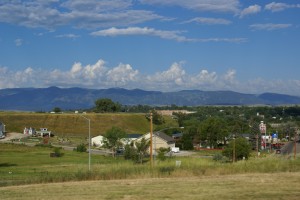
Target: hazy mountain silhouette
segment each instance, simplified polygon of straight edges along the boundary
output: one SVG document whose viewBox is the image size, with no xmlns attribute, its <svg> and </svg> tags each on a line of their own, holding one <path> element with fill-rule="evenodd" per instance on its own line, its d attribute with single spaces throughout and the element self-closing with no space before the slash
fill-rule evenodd
<svg viewBox="0 0 300 200">
<path fill-rule="evenodd" d="M 300 104 L 300 97 L 273 93 L 255 94 L 246 94 L 230 91 L 212 91 L 190 90 L 184 90 L 176 92 L 170 92 L 148 91 L 137 89 L 129 90 L 121 88 L 100 89 L 66 88 L 50 87 L 48 88 L 24 88 L 2 89 L 0 91 L 0 110 L 15 110 L 38 111 L 49 111 L 56 107 L 58 107 L 64 110 L 69 109 L 84 109 L 93 107 L 96 99 L 103 98 L 109 98 L 124 105 L 154 105 L 158 106 L 163 105 L 193 106 L 208 105 L 255 105 L 259 104 L 276 105 Z"/>
</svg>

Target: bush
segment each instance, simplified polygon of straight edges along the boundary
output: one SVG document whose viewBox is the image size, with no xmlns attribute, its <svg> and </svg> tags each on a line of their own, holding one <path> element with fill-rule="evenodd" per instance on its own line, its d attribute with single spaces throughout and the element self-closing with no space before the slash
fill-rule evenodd
<svg viewBox="0 0 300 200">
<path fill-rule="evenodd" d="M 213 160 L 216 161 L 221 161 L 223 159 L 223 155 L 220 153 L 215 154 L 213 156 Z"/>
<path fill-rule="evenodd" d="M 54 150 L 55 157 L 62 157 L 63 155 L 63 153 L 61 151 L 62 148 L 60 147 L 55 147 Z"/>
<path fill-rule="evenodd" d="M 170 151 L 170 148 L 166 148 L 160 147 L 157 152 L 158 152 L 157 159 L 161 161 L 167 160 L 166 159 L 166 158 L 165 154 Z"/>
<path fill-rule="evenodd" d="M 86 146 L 84 146 L 86 145 L 82 143 L 78 145 L 77 146 L 75 150 L 78 152 L 86 152 L 87 150 Z"/>
<path fill-rule="evenodd" d="M 126 146 L 125 144 L 124 157 L 126 160 L 132 160 L 136 161 L 138 160 L 137 155 L 136 149 L 132 146 L 128 144 Z"/>
<path fill-rule="evenodd" d="M 227 147 L 223 150 L 222 154 L 228 158 L 231 159 L 233 158 L 233 151 L 235 148 L 235 160 L 242 160 L 243 158 L 248 159 L 250 155 L 251 150 L 251 146 L 248 141 L 244 138 L 238 138 L 236 139 L 231 141 Z"/>
</svg>

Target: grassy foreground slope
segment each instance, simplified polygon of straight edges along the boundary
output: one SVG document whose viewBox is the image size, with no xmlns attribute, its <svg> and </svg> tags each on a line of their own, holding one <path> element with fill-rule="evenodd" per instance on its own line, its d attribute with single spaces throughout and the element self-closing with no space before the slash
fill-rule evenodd
<svg viewBox="0 0 300 200">
<path fill-rule="evenodd" d="M 45 127 L 52 131 L 57 135 L 74 135 L 81 136 L 87 134 L 88 122 L 78 114 L 61 114 L 39 113 L 6 112 L 0 112 L 0 121 L 6 124 L 6 130 L 9 132 L 23 132 L 24 127 L 33 127 L 37 129 Z M 88 114 L 83 115 L 91 120 L 91 135 L 94 136 L 105 133 L 109 129 L 113 126 L 119 127 L 123 129 L 128 133 L 144 133 L 149 132 L 150 126 L 148 121 L 145 117 L 145 114 L 130 114 L 120 113 L 102 114 L 88 113 Z M 170 126 L 175 126 L 177 122 L 173 121 L 173 125 Z M 167 123 L 171 119 L 166 119 Z"/>
<path fill-rule="evenodd" d="M 124 180 L 96 181 L 74 182 L 63 183 L 43 184 L 34 185 L 14 186 L 0 188 L 1 199 L 73 199 L 162 199 L 208 199 L 212 200 L 217 199 L 273 199 L 285 199 L 294 200 L 299 199 L 300 193 L 300 172 L 294 173 L 260 174 L 243 174 L 219 176 L 184 178 L 139 179 Z"/>
</svg>

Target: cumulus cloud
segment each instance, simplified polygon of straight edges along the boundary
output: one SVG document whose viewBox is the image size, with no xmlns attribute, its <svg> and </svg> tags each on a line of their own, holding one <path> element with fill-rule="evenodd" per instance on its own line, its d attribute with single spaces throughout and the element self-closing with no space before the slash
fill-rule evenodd
<svg viewBox="0 0 300 200">
<path fill-rule="evenodd" d="M 260 6 L 256 4 L 254 5 L 252 5 L 242 10 L 240 14 L 240 18 L 242 18 L 248 15 L 250 15 L 258 13 L 261 11 L 261 6 Z"/>
<path fill-rule="evenodd" d="M 184 23 L 188 23 L 195 22 L 200 24 L 211 25 L 228 25 L 232 23 L 230 20 L 228 20 L 221 18 L 212 18 L 200 17 L 196 17 L 198 18 L 194 18 L 190 20 L 183 22 Z"/>
<path fill-rule="evenodd" d="M 293 4 L 279 3 L 273 2 L 271 3 L 270 3 L 266 5 L 265 4 L 265 9 L 268 10 L 270 10 L 272 12 L 277 12 L 285 10 L 291 8 L 300 8 L 300 4 Z"/>
<path fill-rule="evenodd" d="M 264 30 L 271 31 L 275 30 L 288 28 L 292 26 L 292 24 L 278 24 L 269 23 L 265 24 L 253 24 L 249 26 L 250 29 L 255 30 Z"/>
<path fill-rule="evenodd" d="M 265 80 L 261 78 L 256 78 L 252 80 L 247 80 L 239 81 L 237 77 L 237 73 L 234 69 L 230 69 L 223 74 L 208 70 L 204 68 L 200 68 L 199 73 L 188 74 L 184 68 L 185 62 L 176 62 L 169 66 L 166 70 L 152 74 L 141 74 L 138 70 L 133 68 L 130 64 L 125 64 L 121 63 L 116 66 L 110 67 L 106 66 L 106 62 L 100 59 L 96 63 L 84 65 L 80 62 L 76 62 L 71 66 L 69 70 L 63 71 L 57 69 L 51 70 L 45 70 L 28 67 L 23 70 L 13 71 L 6 67 L 0 67 L 0 88 L 36 87 L 47 87 L 51 86 L 66 87 L 81 87 L 98 89 L 103 88 L 121 87 L 129 89 L 137 88 L 146 90 L 167 91 L 176 91 L 186 89 L 190 89 L 209 90 L 213 91 L 220 90 L 228 90 L 246 93 L 252 93 L 275 92 L 280 93 L 284 90 L 286 94 L 299 95 L 300 80 Z"/>
<path fill-rule="evenodd" d="M 118 64 L 120 65 L 108 71 L 106 75 L 107 75 L 107 80 L 110 82 L 117 83 L 117 85 L 126 85 L 126 83 L 132 81 L 136 81 L 137 77 L 138 73 L 139 74 L 138 70 L 134 70 L 129 64 Z"/>
</svg>

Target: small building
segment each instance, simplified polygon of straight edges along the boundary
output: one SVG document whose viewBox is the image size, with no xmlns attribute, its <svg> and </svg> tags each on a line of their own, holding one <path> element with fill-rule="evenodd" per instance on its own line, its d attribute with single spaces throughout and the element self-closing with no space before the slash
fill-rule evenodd
<svg viewBox="0 0 300 200">
<path fill-rule="evenodd" d="M 173 138 L 169 136 L 162 132 L 153 132 L 152 139 L 152 150 L 154 155 L 156 155 L 156 150 L 157 150 L 162 147 L 163 148 L 169 148 L 171 149 L 175 147 L 175 142 Z M 147 139 L 145 140 L 150 140 L 150 133 L 147 133 L 140 137 L 135 140 L 135 142 L 139 141 L 143 138 Z M 150 147 L 149 150 L 150 152 Z"/>
<path fill-rule="evenodd" d="M 103 146 L 105 137 L 104 137 L 101 135 L 94 137 L 91 139 L 91 142 L 93 146 L 99 147 Z"/>
<path fill-rule="evenodd" d="M 0 139 L 3 138 L 5 138 L 5 123 L 4 125 L 1 121 L 0 124 Z"/>
<path fill-rule="evenodd" d="M 25 127 L 23 133 L 24 134 L 32 136 L 36 134 L 36 132 L 35 128 L 30 127 L 30 128 Z"/>
<path fill-rule="evenodd" d="M 142 136 L 144 135 L 142 134 L 127 134 L 127 137 L 126 138 L 122 138 L 121 141 L 123 144 L 124 145 L 125 145 L 129 144 L 137 139 Z"/>
<path fill-rule="evenodd" d="M 45 137 L 49 137 L 54 135 L 50 132 L 52 131 L 50 131 L 46 128 L 40 128 L 40 131 L 35 131 L 36 135 L 38 136 Z"/>
</svg>

